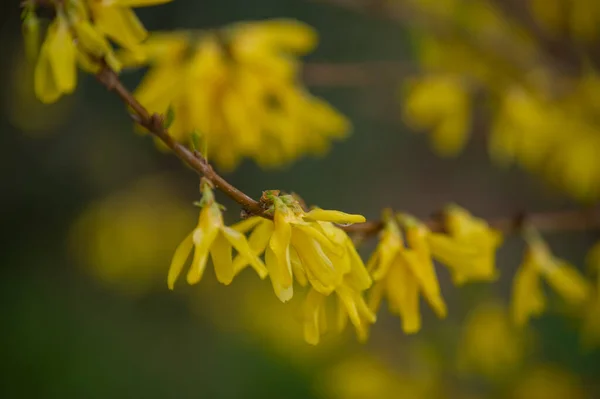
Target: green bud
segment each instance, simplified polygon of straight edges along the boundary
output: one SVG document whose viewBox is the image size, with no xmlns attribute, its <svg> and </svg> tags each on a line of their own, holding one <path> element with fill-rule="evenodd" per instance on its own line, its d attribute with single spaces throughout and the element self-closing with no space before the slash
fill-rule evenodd
<svg viewBox="0 0 600 399">
<path fill-rule="evenodd" d="M 38 54 L 40 46 L 40 23 L 34 11 L 30 9 L 24 13 L 22 28 L 23 30 L 24 48 L 27 59 L 33 62 L 37 59 Z"/>
</svg>

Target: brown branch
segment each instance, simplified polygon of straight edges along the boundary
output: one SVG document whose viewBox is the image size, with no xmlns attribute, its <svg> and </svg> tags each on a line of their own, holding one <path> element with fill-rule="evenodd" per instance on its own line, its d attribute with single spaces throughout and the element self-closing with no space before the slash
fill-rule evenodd
<svg viewBox="0 0 600 399">
<path fill-rule="evenodd" d="M 232 185 L 219 175 L 199 152 L 191 150 L 176 141 L 169 135 L 168 131 L 164 126 L 164 119 L 161 115 L 155 114 L 151 114 L 136 100 L 132 94 L 122 83 L 116 73 L 106 66 L 103 66 L 96 76 L 99 82 L 103 84 L 108 90 L 116 93 L 127 106 L 134 112 L 131 116 L 134 121 L 144 127 L 159 139 L 177 155 L 184 162 L 201 175 L 202 175 L 213 183 L 215 187 L 219 189 L 240 205 L 247 212 L 254 215 L 265 216 L 263 208 L 260 203 L 238 189 Z"/>
<path fill-rule="evenodd" d="M 403 26 L 423 31 L 441 38 L 457 37 L 481 58 L 487 60 L 490 64 L 501 65 L 506 69 L 505 74 L 511 79 L 527 85 L 522 76 L 539 66 L 544 66 L 559 74 L 575 72 L 566 61 L 557 59 L 554 54 L 548 54 L 544 51 L 532 53 L 525 53 L 512 43 L 510 37 L 486 34 L 479 32 L 473 32 L 466 28 L 442 19 L 438 16 L 421 11 L 406 2 L 388 2 L 380 0 L 310 0 L 310 1 L 329 4 L 356 11 L 384 20 L 395 22 Z"/>
<path fill-rule="evenodd" d="M 134 98 L 132 94 L 122 83 L 115 72 L 105 65 L 97 75 L 97 79 L 110 91 L 115 92 L 121 99 L 134 113 L 130 115 L 134 121 L 144 127 L 171 149 L 178 157 L 198 173 L 209 180 L 219 189 L 240 205 L 250 215 L 255 215 L 270 218 L 262 204 L 235 187 L 218 174 L 200 153 L 189 149 L 172 138 L 165 127 L 163 117 L 157 114 L 151 114 Z M 524 224 L 532 226 L 543 232 L 570 231 L 600 229 L 600 208 L 589 208 L 591 209 L 573 210 L 525 215 L 519 214 L 513 217 L 489 220 L 489 225 L 494 228 L 507 234 L 519 233 Z M 376 235 L 383 226 L 382 221 L 372 220 L 364 223 L 340 227 L 348 233 L 368 237 Z M 444 226 L 437 217 L 426 222 L 431 231 L 444 231 Z"/>
<path fill-rule="evenodd" d="M 361 62 L 346 62 L 340 63 L 314 62 L 306 63 L 303 68 L 303 82 L 309 86 L 330 87 L 364 87 L 401 80 L 407 76 L 417 74 L 419 70 L 418 66 L 409 62 L 401 61 L 363 61 Z"/>
<path fill-rule="evenodd" d="M 523 226 L 530 226 L 535 228 L 541 232 L 549 233 L 553 232 L 580 231 L 600 229 L 600 207 L 595 207 L 591 208 L 528 214 L 518 213 L 511 217 L 498 218 L 488 220 L 489 226 L 507 235 L 521 233 Z M 348 234 L 356 234 L 364 237 L 375 236 L 384 226 L 381 221 L 368 221 L 365 223 L 352 225 L 342 227 Z M 436 232 L 444 232 L 444 226 L 440 218 L 436 217 L 425 222 L 429 229 Z"/>
</svg>

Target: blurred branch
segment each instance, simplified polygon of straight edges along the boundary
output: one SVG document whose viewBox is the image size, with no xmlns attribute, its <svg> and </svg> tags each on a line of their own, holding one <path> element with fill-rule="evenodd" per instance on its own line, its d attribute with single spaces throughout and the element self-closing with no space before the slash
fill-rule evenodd
<svg viewBox="0 0 600 399">
<path fill-rule="evenodd" d="M 509 37 L 477 33 L 465 28 L 449 22 L 435 15 L 423 12 L 410 5 L 408 1 L 397 1 L 393 2 L 378 0 L 309 0 L 315 2 L 326 3 L 350 9 L 383 19 L 396 22 L 404 26 L 421 30 L 441 38 L 456 37 L 469 47 L 480 56 L 484 58 L 494 58 L 496 63 L 500 60 L 508 66 L 512 66 L 515 70 L 510 73 L 511 78 L 517 81 L 523 81 L 522 75 L 541 65 L 562 73 L 575 71 L 570 61 L 567 65 L 560 57 L 543 52 L 532 54 L 520 54 L 516 52 L 516 48 Z M 499 3 L 503 0 L 495 0 Z"/>
<path fill-rule="evenodd" d="M 564 73 L 577 73 L 582 69 L 583 61 L 571 42 L 564 37 L 554 37 L 547 34 L 537 22 L 528 7 L 529 3 L 521 0 L 491 0 L 505 16 L 512 19 L 518 23 L 529 32 L 536 41 L 539 47 L 548 59 L 552 60 L 558 70 Z"/>
<path fill-rule="evenodd" d="M 167 146 L 183 161 L 201 175 L 207 178 L 219 189 L 240 205 L 248 214 L 269 218 L 262 203 L 253 199 L 232 185 L 219 175 L 199 152 L 191 150 L 174 140 L 169 134 L 164 125 L 164 118 L 157 114 L 151 114 L 134 98 L 132 94 L 122 83 L 116 73 L 105 65 L 97 75 L 97 79 L 110 91 L 115 92 L 132 111 L 131 117 L 134 121 L 147 129 Z M 524 225 L 534 226 L 541 232 L 583 230 L 596 229 L 600 228 L 600 208 L 590 208 L 592 209 L 575 210 L 533 214 L 525 215 L 521 213 L 511 217 L 489 220 L 490 226 L 508 234 L 518 233 Z M 381 221 L 368 221 L 364 223 L 340 227 L 348 233 L 364 237 L 373 236 L 379 232 L 383 225 Z M 426 222 L 432 231 L 444 231 L 443 223 L 436 217 Z"/>
<path fill-rule="evenodd" d="M 419 70 L 418 66 L 407 62 L 395 61 L 365 61 L 363 62 L 333 63 L 321 62 L 314 62 L 305 64 L 303 72 L 303 81 L 308 85 L 313 86 L 336 87 L 367 87 L 376 84 L 399 80 L 409 75 L 416 74 Z"/>
<path fill-rule="evenodd" d="M 600 207 L 594 207 L 582 209 L 528 214 L 522 213 L 518 213 L 511 217 L 491 219 L 487 221 L 490 227 L 495 229 L 507 235 L 514 234 L 519 234 L 524 226 L 529 226 L 534 227 L 541 232 L 557 232 L 593 230 L 600 229 Z M 366 237 L 376 235 L 383 227 L 382 221 L 369 221 L 362 224 L 357 224 L 345 227 L 346 232 Z M 434 217 L 425 223 L 432 231 L 444 231 L 444 224 L 440 217 Z"/>
</svg>

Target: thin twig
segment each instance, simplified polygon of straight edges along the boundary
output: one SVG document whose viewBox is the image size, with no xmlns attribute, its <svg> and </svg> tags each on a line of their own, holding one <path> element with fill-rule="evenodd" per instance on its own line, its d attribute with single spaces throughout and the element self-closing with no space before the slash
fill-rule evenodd
<svg viewBox="0 0 600 399">
<path fill-rule="evenodd" d="M 399 61 L 364 61 L 360 62 L 343 62 L 339 63 L 323 62 L 314 62 L 306 63 L 303 68 L 303 81 L 307 86 L 324 87 L 367 87 L 376 84 L 385 84 L 400 80 L 412 75 L 415 75 L 421 72 L 418 66 L 409 62 Z"/>
<path fill-rule="evenodd" d="M 530 226 L 535 228 L 541 232 L 550 233 L 554 232 L 581 231 L 600 229 L 600 206 L 591 208 L 528 214 L 518 213 L 511 217 L 489 219 L 488 223 L 490 227 L 507 235 L 514 234 L 519 234 L 524 226 Z M 375 236 L 384 226 L 383 222 L 376 220 L 372 220 L 365 223 L 352 225 L 343 227 L 345 231 L 350 234 L 356 234 L 364 237 Z M 437 217 L 426 221 L 425 223 L 431 231 L 442 232 L 445 230 L 444 223 Z"/>
<path fill-rule="evenodd" d="M 137 123 L 144 127 L 171 149 L 179 158 L 195 170 L 213 183 L 215 187 L 219 189 L 240 205 L 247 212 L 254 215 L 264 216 L 264 210 L 259 202 L 255 200 L 232 185 L 219 175 L 199 152 L 191 150 L 176 141 L 169 135 L 168 131 L 164 126 L 164 119 L 161 115 L 155 114 L 151 114 L 136 100 L 132 94 L 122 83 L 116 73 L 107 66 L 103 66 L 101 70 L 96 75 L 99 82 L 103 84 L 109 91 L 115 92 L 128 107 L 134 112 L 132 119 Z"/>
<path fill-rule="evenodd" d="M 115 92 L 121 99 L 134 113 L 130 115 L 134 121 L 144 127 L 171 149 L 177 156 L 194 170 L 208 179 L 219 189 L 240 205 L 250 215 L 255 215 L 270 218 L 262 204 L 235 187 L 218 174 L 200 153 L 189 149 L 172 138 L 165 127 L 163 117 L 157 114 L 151 114 L 136 100 L 132 94 L 122 83 L 115 72 L 105 65 L 97 75 L 97 79 L 109 90 Z M 490 226 L 506 234 L 518 233 L 524 224 L 534 227 L 543 232 L 588 230 L 600 228 L 600 208 L 583 209 L 544 213 L 535 213 L 524 216 L 520 213 L 512 217 L 488 220 Z M 340 227 L 348 233 L 367 237 L 376 235 L 383 226 L 383 222 L 376 220 L 372 220 L 364 223 Z M 443 223 L 437 217 L 426 222 L 431 231 L 444 231 Z"/>
</svg>

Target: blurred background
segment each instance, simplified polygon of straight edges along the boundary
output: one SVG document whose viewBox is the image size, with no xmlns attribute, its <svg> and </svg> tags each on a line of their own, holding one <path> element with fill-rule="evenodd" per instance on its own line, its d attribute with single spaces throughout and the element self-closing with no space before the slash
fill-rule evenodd
<svg viewBox="0 0 600 399">
<path fill-rule="evenodd" d="M 2 28 L 1 196 L 2 327 L 0 396 L 4 398 L 330 398 L 334 399 L 427 398 L 600 398 L 600 351 L 582 346 L 577 318 L 558 303 L 526 330 L 515 331 L 508 319 L 511 281 L 522 257 L 523 245 L 519 238 L 509 237 L 497 257 L 501 278 L 496 284 L 473 284 L 458 289 L 452 285 L 446 269 L 438 269 L 450 316 L 440 322 L 425 306 L 423 331 L 413 336 L 403 335 L 399 320 L 382 311 L 368 344 L 358 344 L 350 330 L 341 337 L 328 337 L 316 348 L 305 343 L 293 309 L 278 303 L 268 282 L 260 282 L 248 271 L 226 288 L 217 284 L 210 268 L 199 285 L 167 291 L 166 274 L 175 245 L 195 226 L 197 211 L 191 203 L 199 199 L 198 177 L 171 155 L 156 150 L 151 139 L 135 134 L 123 106 L 91 77 L 81 74 L 77 92 L 48 107 L 40 104 L 33 95 L 32 70 L 23 59 L 18 2 L 13 2 L 2 16 Z M 249 160 L 226 178 L 256 198 L 264 188 L 299 192 L 308 203 L 377 218 L 382 207 L 392 207 L 425 218 L 452 201 L 481 217 L 499 217 L 522 211 L 551 211 L 579 206 L 569 195 L 520 167 L 498 168 L 488 156 L 486 113 L 475 110 L 471 137 L 460 157 L 437 156 L 426 134 L 416 134 L 402 121 L 402 86 L 422 70 L 412 24 L 391 17 L 380 1 L 219 0 L 214 1 L 177 0 L 164 6 L 137 10 L 148 30 L 215 27 L 238 21 L 285 17 L 298 19 L 316 27 L 321 40 L 317 50 L 307 57 L 304 72 L 310 91 L 326 99 L 352 120 L 353 134 L 322 158 L 307 157 L 282 169 L 264 171 Z M 599 237 L 597 233 L 554 233 L 546 237 L 555 254 L 583 268 L 586 251 Z M 446 2 L 416 1 L 406 2 L 443 17 Z M 124 81 L 133 89 L 142 71 L 124 74 Z M 240 209 L 221 196 L 232 222 Z M 363 249 L 366 257 L 375 242 L 368 242 Z M 572 51 L 582 48 L 575 39 Z"/>
</svg>

